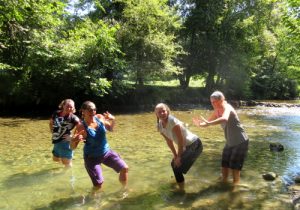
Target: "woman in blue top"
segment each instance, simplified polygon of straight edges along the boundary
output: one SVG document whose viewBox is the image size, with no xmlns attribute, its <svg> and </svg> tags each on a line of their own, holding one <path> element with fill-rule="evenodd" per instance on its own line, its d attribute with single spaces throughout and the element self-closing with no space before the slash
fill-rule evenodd
<svg viewBox="0 0 300 210">
<path fill-rule="evenodd" d="M 108 112 L 101 114 L 96 114 L 96 107 L 94 103 L 90 101 L 87 101 L 82 104 L 81 110 L 82 114 L 82 124 L 76 129 L 75 134 L 71 142 L 71 146 L 74 150 L 80 141 L 84 141 L 84 157 L 85 167 L 92 181 L 94 187 L 94 191 L 100 190 L 104 180 L 102 173 L 101 163 L 109 167 L 114 169 L 119 175 L 119 180 L 125 188 L 127 184 L 128 176 L 128 167 L 126 163 L 120 157 L 117 153 L 111 150 L 107 141 L 106 136 L 106 130 L 112 131 L 114 126 L 115 117 Z"/>
</svg>

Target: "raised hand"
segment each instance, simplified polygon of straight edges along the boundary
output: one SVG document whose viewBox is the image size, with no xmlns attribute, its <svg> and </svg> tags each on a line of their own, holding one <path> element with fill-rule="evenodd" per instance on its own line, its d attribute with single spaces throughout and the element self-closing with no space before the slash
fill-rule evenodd
<svg viewBox="0 0 300 210">
<path fill-rule="evenodd" d="M 104 113 L 103 114 L 104 118 L 107 120 L 113 120 L 116 118 L 114 116 L 107 111 Z"/>
</svg>

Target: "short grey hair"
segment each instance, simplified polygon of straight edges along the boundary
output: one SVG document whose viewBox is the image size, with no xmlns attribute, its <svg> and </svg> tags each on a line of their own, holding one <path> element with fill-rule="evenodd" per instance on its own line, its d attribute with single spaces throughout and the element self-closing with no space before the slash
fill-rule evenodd
<svg viewBox="0 0 300 210">
<path fill-rule="evenodd" d="M 225 98 L 224 94 L 220 91 L 215 91 L 211 94 L 210 98 L 212 98 L 216 100 L 225 100 Z"/>
</svg>

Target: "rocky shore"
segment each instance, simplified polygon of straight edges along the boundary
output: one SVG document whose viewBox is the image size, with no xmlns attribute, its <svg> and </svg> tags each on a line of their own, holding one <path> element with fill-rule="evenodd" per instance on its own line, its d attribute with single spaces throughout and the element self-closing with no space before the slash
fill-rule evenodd
<svg viewBox="0 0 300 210">
<path fill-rule="evenodd" d="M 251 100 L 247 101 L 239 100 L 229 100 L 227 101 L 235 107 L 250 106 L 257 106 L 274 107 L 285 107 L 289 108 L 294 107 L 300 107 L 300 104 L 296 103 L 286 103 L 268 102 L 263 102 Z"/>
</svg>

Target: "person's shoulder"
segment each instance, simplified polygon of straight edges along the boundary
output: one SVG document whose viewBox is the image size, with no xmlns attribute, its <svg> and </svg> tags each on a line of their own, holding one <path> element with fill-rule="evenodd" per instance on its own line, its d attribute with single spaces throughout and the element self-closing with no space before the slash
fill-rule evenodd
<svg viewBox="0 0 300 210">
<path fill-rule="evenodd" d="M 170 114 L 168 117 L 169 122 L 170 121 L 173 121 L 177 119 L 175 116 Z"/>
<path fill-rule="evenodd" d="M 236 115 L 237 114 L 235 109 L 231 104 L 227 103 L 225 108 L 231 113 L 235 114 Z"/>
<path fill-rule="evenodd" d="M 76 123 L 80 123 L 81 120 L 80 119 L 76 114 L 72 114 L 71 117 Z"/>
<path fill-rule="evenodd" d="M 59 116 L 59 114 L 63 111 L 61 110 L 56 110 L 52 112 L 51 118 L 55 118 L 55 117 Z"/>
<path fill-rule="evenodd" d="M 234 110 L 233 106 L 229 103 L 227 102 L 226 101 L 225 108 L 227 108 L 233 110 Z"/>
<path fill-rule="evenodd" d="M 100 114 L 96 114 L 94 117 L 98 119 L 100 122 L 104 123 L 105 118 L 104 115 Z"/>
<path fill-rule="evenodd" d="M 174 122 L 172 123 L 177 124 L 181 123 L 181 121 L 173 115 L 169 115 L 168 119 L 169 121 L 170 122 Z"/>
<path fill-rule="evenodd" d="M 95 117 L 97 117 L 99 119 L 104 119 L 104 115 L 100 114 L 96 114 Z"/>
</svg>

